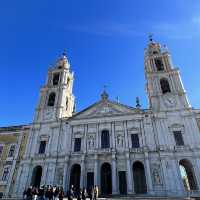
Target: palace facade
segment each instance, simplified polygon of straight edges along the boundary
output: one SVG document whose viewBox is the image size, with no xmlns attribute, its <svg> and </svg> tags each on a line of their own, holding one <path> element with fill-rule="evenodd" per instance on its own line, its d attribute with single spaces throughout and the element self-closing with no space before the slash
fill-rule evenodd
<svg viewBox="0 0 200 200">
<path fill-rule="evenodd" d="M 41 88 L 39 101 L 35 111 L 34 121 L 30 126 L 26 148 L 24 155 L 20 162 L 15 180 L 13 184 L 12 196 L 22 196 L 24 189 L 30 185 L 34 186 L 47 185 L 62 185 L 66 193 L 71 184 L 78 188 L 84 187 L 89 188 L 94 185 L 98 185 L 101 195 L 139 194 L 163 196 L 185 196 L 189 193 L 198 196 L 200 192 L 200 111 L 191 107 L 181 80 L 179 69 L 173 65 L 170 53 L 167 49 L 151 39 L 145 49 L 144 64 L 146 83 L 146 89 L 149 101 L 149 108 L 143 110 L 140 105 L 139 99 L 137 99 L 135 108 L 109 99 L 109 95 L 104 90 L 98 102 L 79 112 L 75 112 L 73 89 L 74 74 L 71 70 L 67 57 L 63 55 L 48 72 L 46 84 Z"/>
</svg>

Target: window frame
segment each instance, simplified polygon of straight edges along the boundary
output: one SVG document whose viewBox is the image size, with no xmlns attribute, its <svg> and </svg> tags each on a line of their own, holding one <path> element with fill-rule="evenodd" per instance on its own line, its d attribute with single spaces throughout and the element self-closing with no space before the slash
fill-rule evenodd
<svg viewBox="0 0 200 200">
<path fill-rule="evenodd" d="M 160 84 L 160 88 L 163 95 L 166 94 L 171 93 L 171 89 L 168 78 L 164 77 L 160 78 L 160 82 L 159 80 Z M 166 81 L 164 82 L 168 84 L 168 89 L 170 89 L 165 91 L 162 89 L 164 89 L 161 82 L 164 81 Z"/>
<path fill-rule="evenodd" d="M 41 155 L 45 154 L 46 153 L 47 141 L 45 140 L 40 140 L 39 145 L 38 154 Z M 43 150 L 41 146 L 42 142 L 46 142 L 45 143 L 44 149 Z M 44 151 L 41 151 L 42 150 Z"/>
<path fill-rule="evenodd" d="M 136 148 L 140 148 L 140 143 L 139 134 L 135 133 L 132 133 L 131 136 L 131 148 L 134 148 L 132 149 Z M 137 136 L 137 142 L 133 142 L 133 137 L 136 136 Z M 135 144 L 137 143 L 137 144 L 135 147 L 134 144 Z M 135 139 L 135 141 L 136 141 L 136 140 Z"/>
<path fill-rule="evenodd" d="M 101 131 L 101 149 L 107 149 L 111 148 L 110 132 L 110 131 L 106 129 L 105 129 Z M 102 135 L 103 133 L 107 133 L 108 134 L 107 137 L 108 140 L 103 140 L 103 136 Z"/>
<path fill-rule="evenodd" d="M 16 150 L 16 144 L 10 144 L 10 146 L 7 156 L 7 158 L 14 158 Z M 11 149 L 14 145 L 14 150 L 13 155 L 10 156 L 10 153 Z"/>
<path fill-rule="evenodd" d="M 174 130 L 173 132 L 175 144 L 177 146 L 185 146 L 184 140 L 181 130 Z"/>
<path fill-rule="evenodd" d="M 156 71 L 160 72 L 165 70 L 163 59 L 160 57 L 156 57 L 155 59 L 154 57 L 155 68 L 156 66 Z M 158 63 L 156 62 L 160 62 L 160 66 Z"/>
<path fill-rule="evenodd" d="M 78 137 L 74 138 L 74 150 L 73 148 L 74 152 L 80 152 L 81 150 L 81 148 L 82 144 L 81 146 L 82 140 L 82 138 L 81 137 Z M 77 143 L 78 142 L 80 143 Z"/>
<path fill-rule="evenodd" d="M 0 149 L 2 146 L 2 151 L 0 151 L 0 160 L 3 153 L 4 149 L 4 144 L 0 144 Z"/>
<path fill-rule="evenodd" d="M 53 91 L 48 94 L 47 105 L 49 107 L 54 107 L 56 102 L 56 92 Z M 49 103 L 51 94 L 52 96 L 54 93 L 54 102 L 51 106 Z"/>
<path fill-rule="evenodd" d="M 54 72 L 52 76 L 52 85 L 55 86 L 59 85 L 60 81 L 60 72 Z M 54 84 L 54 79 L 57 75 L 58 77 L 58 79 L 56 84 Z"/>
<path fill-rule="evenodd" d="M 10 172 L 11 166 L 9 165 L 5 165 L 3 168 L 3 169 L 1 177 L 1 181 L 3 182 L 7 182 L 8 181 L 10 176 Z M 3 179 L 5 171 L 5 169 L 9 169 L 8 170 L 7 178 L 5 179 Z"/>
</svg>

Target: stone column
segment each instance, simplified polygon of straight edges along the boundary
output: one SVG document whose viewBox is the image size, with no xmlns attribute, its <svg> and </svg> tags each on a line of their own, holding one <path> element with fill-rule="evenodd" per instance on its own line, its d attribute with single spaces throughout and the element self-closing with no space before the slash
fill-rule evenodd
<svg viewBox="0 0 200 200">
<path fill-rule="evenodd" d="M 128 137 L 127 125 L 126 121 L 124 121 L 123 126 L 124 126 L 125 138 L 125 148 L 128 149 L 129 148 Z"/>
<path fill-rule="evenodd" d="M 22 171 L 22 166 L 21 164 L 18 170 L 17 179 L 16 177 L 15 191 L 15 195 L 18 196 L 19 188 L 21 179 Z"/>
<path fill-rule="evenodd" d="M 100 148 L 99 147 L 99 124 L 97 124 L 96 130 L 97 128 L 96 133 L 96 149 Z"/>
<path fill-rule="evenodd" d="M 195 170 L 193 170 L 194 172 L 193 171 L 194 179 L 195 179 L 197 184 L 197 188 L 200 188 L 200 182 L 199 178 L 200 176 L 200 172 L 198 164 L 199 160 L 200 159 L 196 158 L 192 160 L 193 169 Z"/>
<path fill-rule="evenodd" d="M 185 192 L 185 191 L 181 175 L 178 161 L 174 158 L 172 160 L 172 167 L 173 167 L 172 169 L 174 173 L 174 180 L 176 183 L 176 190 L 178 191 L 176 191 L 179 195 L 183 195 Z"/>
<path fill-rule="evenodd" d="M 34 157 L 35 153 L 39 153 L 38 152 L 37 150 L 39 150 L 35 148 L 37 148 L 37 145 L 39 133 L 38 129 L 35 129 L 34 135 L 35 135 L 33 138 L 32 147 L 30 151 L 31 152 L 30 155 L 32 157 Z"/>
<path fill-rule="evenodd" d="M 116 157 L 114 153 L 112 155 L 112 194 L 117 194 L 117 174 L 116 161 Z"/>
<path fill-rule="evenodd" d="M 83 142 L 84 140 L 83 145 L 83 149 L 84 155 L 87 151 L 87 128 L 88 130 L 87 125 L 84 125 L 84 138 Z"/>
<path fill-rule="evenodd" d="M 128 194 L 133 194 L 134 192 L 133 191 L 134 185 L 132 177 L 130 162 L 129 152 L 127 152 L 126 155 L 126 159 L 127 173 L 127 184 L 128 188 L 127 186 Z"/>
<path fill-rule="evenodd" d="M 116 148 L 115 139 L 115 132 L 114 128 L 115 130 L 115 125 L 113 121 L 111 124 L 111 126 L 112 140 L 112 148 L 115 149 Z"/>
<path fill-rule="evenodd" d="M 69 188 L 68 174 L 69 172 L 68 173 L 69 168 L 68 170 L 69 161 L 69 157 L 66 157 L 65 160 L 64 167 L 63 182 L 63 186 L 64 192 L 68 192 L 67 191 Z"/>
<path fill-rule="evenodd" d="M 85 161 L 84 154 L 81 159 L 81 171 L 80 184 L 80 188 L 83 188 L 85 184 Z"/>
<path fill-rule="evenodd" d="M 153 192 L 153 188 L 151 176 L 150 165 L 149 163 L 148 152 L 145 152 L 145 159 L 146 171 L 147 185 L 147 189 L 149 194 L 152 194 Z"/>
<path fill-rule="evenodd" d="M 48 165 L 46 162 L 43 168 L 42 176 L 41 181 L 41 185 L 46 185 L 47 182 L 46 177 L 47 177 Z"/>
<path fill-rule="evenodd" d="M 95 158 L 94 163 L 95 161 L 94 166 L 94 185 L 100 186 L 98 184 L 98 179 L 99 175 L 98 170 L 98 155 L 96 154 L 95 153 L 94 160 Z"/>
</svg>

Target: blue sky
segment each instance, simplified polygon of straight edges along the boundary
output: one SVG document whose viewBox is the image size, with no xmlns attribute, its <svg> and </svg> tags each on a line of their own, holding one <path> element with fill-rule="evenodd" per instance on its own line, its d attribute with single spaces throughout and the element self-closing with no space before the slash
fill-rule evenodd
<svg viewBox="0 0 200 200">
<path fill-rule="evenodd" d="M 16 1 L 2 1 L 0 7 L 0 86 L 1 96 L 0 103 L 1 107 L 0 112 L 0 126 L 4 126 L 31 123 L 33 118 L 34 110 L 38 101 L 39 91 L 40 87 L 44 84 L 49 66 L 56 61 L 64 49 L 66 49 L 71 66 L 75 74 L 74 92 L 76 99 L 78 112 L 98 100 L 104 84 L 108 85 L 109 98 L 114 99 L 118 96 L 121 103 L 135 106 L 135 101 L 136 95 L 140 97 L 143 109 L 148 107 L 147 96 L 145 90 L 144 67 L 144 48 L 146 47 L 149 33 L 153 33 L 155 40 L 167 45 L 171 52 L 174 65 L 180 68 L 182 79 L 190 101 L 193 107 L 200 108 L 200 89 L 199 85 L 200 79 L 200 0 L 168 0 L 164 1 L 156 0 L 142 0 L 138 1 L 134 0 L 61 0 L 57 1 L 49 0 L 20 0 Z"/>
</svg>

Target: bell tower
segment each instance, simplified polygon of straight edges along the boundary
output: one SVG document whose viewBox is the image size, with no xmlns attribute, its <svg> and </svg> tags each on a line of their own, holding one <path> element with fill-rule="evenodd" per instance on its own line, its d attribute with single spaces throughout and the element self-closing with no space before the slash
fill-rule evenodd
<svg viewBox="0 0 200 200">
<path fill-rule="evenodd" d="M 186 93 L 183 86 L 178 68 L 174 68 L 172 62 L 170 54 L 166 46 L 161 47 L 159 43 L 153 41 L 152 36 L 150 36 L 149 43 L 145 50 L 145 54 L 144 61 L 145 69 L 146 87 L 148 95 L 150 108 L 155 112 L 173 110 L 186 109 L 190 107 L 190 105 L 187 98 Z"/>
<path fill-rule="evenodd" d="M 70 71 L 70 65 L 68 61 L 67 57 L 65 53 L 62 54 L 62 55 L 57 61 L 53 67 L 48 70 L 48 74 L 46 82 L 46 84 L 41 88 L 40 93 L 40 97 L 38 105 L 36 109 L 35 115 L 34 122 L 49 121 L 55 120 L 60 118 L 73 116 L 72 115 L 74 107 L 74 96 L 72 92 L 73 88 L 73 84 L 74 76 L 73 72 Z"/>
</svg>

